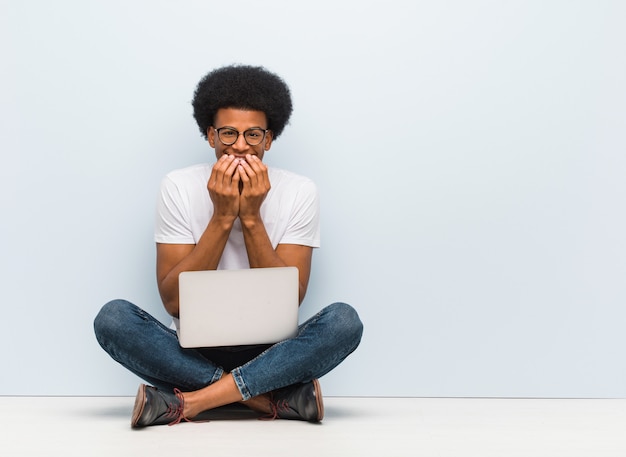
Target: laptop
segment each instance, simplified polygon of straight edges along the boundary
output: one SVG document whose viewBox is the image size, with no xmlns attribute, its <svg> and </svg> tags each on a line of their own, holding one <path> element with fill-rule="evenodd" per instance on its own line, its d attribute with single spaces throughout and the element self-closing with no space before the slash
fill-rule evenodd
<svg viewBox="0 0 626 457">
<path fill-rule="evenodd" d="M 298 271 L 297 267 L 274 267 L 237 270 L 191 271 L 179 273 L 179 325 L 178 334 L 180 346 L 186 348 L 232 346 L 260 344 L 272 344 L 295 336 L 298 328 L 299 286 Z"/>
</svg>

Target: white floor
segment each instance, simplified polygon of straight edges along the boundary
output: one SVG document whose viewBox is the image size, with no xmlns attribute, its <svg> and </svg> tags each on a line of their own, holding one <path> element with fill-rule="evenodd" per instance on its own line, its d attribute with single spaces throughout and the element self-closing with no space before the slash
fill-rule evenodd
<svg viewBox="0 0 626 457">
<path fill-rule="evenodd" d="M 310 456 L 508 456 L 591 456 L 626 456 L 626 399 L 596 400 L 470 399 L 394 398 L 325 398 L 326 417 L 320 425 L 296 421 L 260 421 L 244 412 L 223 411 L 208 422 L 152 427 L 131 431 L 129 421 L 134 399 L 130 397 L 0 397 L 0 448 L 5 456 L 150 456 L 208 455 L 293 457 Z"/>
</svg>

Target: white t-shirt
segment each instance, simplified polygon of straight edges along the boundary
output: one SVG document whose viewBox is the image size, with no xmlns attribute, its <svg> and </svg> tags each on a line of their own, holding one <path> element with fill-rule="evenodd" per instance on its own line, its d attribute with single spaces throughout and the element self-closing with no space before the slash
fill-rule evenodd
<svg viewBox="0 0 626 457">
<path fill-rule="evenodd" d="M 314 247 L 320 247 L 319 197 L 315 184 L 308 178 L 283 170 L 269 167 L 268 171 L 271 187 L 261 207 L 261 216 L 270 240 L 275 249 L 278 244 L 296 244 Z M 213 164 L 200 164 L 169 173 L 162 181 L 160 195 L 157 206 L 155 237 L 156 243 L 179 244 L 196 244 L 204 232 L 213 213 L 213 205 L 207 189 L 207 184 Z M 237 218 L 232 229 L 217 269 L 241 269 L 250 268 L 240 222 Z"/>
</svg>

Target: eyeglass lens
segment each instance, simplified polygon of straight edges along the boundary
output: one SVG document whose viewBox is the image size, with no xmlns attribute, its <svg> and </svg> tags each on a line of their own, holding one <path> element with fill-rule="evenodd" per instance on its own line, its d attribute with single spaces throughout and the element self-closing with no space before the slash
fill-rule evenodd
<svg viewBox="0 0 626 457">
<path fill-rule="evenodd" d="M 242 132 L 244 138 L 248 145 L 253 146 L 260 144 L 263 140 L 265 136 L 265 130 L 258 128 L 253 128 Z M 235 143 L 241 133 L 234 129 L 228 128 L 221 128 L 217 129 L 218 135 L 223 144 L 227 145 L 231 145 Z"/>
</svg>

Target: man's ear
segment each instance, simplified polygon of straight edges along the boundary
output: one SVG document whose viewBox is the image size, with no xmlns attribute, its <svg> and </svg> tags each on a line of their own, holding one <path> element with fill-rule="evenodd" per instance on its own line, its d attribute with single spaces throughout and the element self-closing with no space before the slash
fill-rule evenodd
<svg viewBox="0 0 626 457">
<path fill-rule="evenodd" d="M 211 126 L 210 125 L 207 129 L 207 139 L 209 143 L 212 148 L 215 148 L 215 133 L 216 135 L 215 129 Z"/>
<path fill-rule="evenodd" d="M 271 146 L 273 139 L 273 132 L 270 130 L 268 130 L 265 137 L 265 141 L 264 150 L 267 151 L 271 148 Z"/>
</svg>

